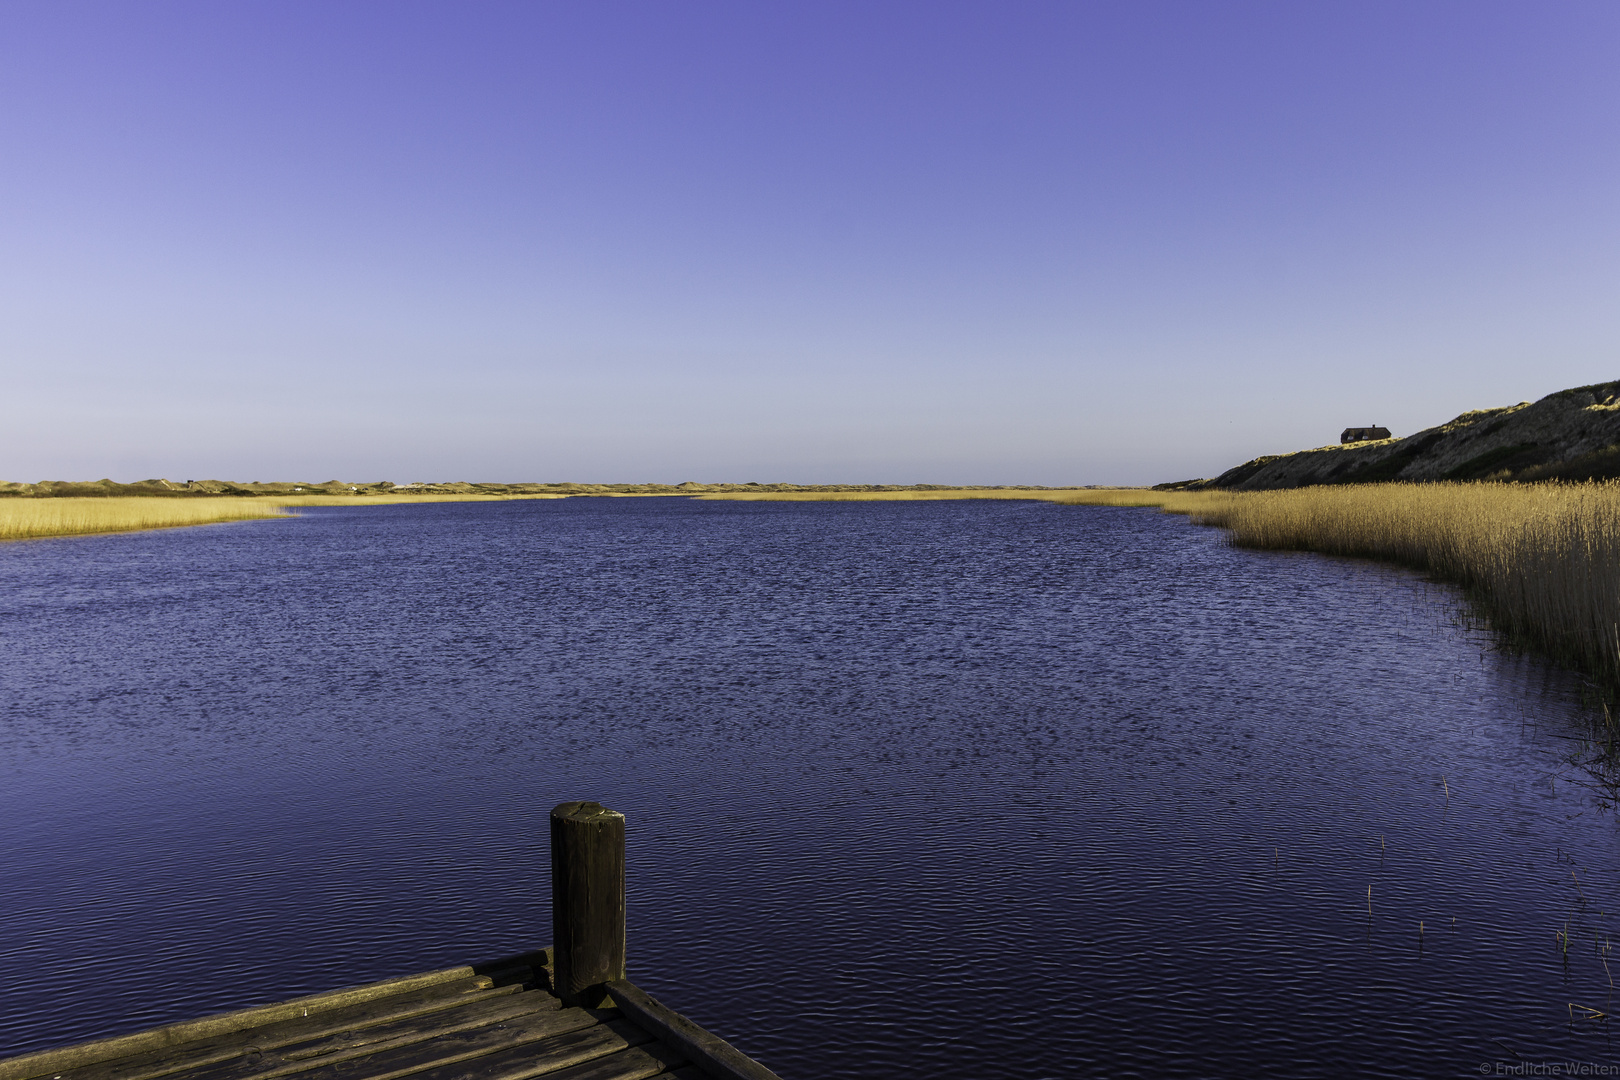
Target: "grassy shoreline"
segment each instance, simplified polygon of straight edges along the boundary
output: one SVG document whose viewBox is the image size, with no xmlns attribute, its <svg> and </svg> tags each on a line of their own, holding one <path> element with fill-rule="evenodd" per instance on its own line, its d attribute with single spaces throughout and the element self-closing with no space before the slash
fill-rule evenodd
<svg viewBox="0 0 1620 1080">
<path fill-rule="evenodd" d="M 689 496 L 704 501 L 847 501 L 1032 500 L 1069 505 L 1152 507 L 1226 530 L 1233 545 L 1261 549 L 1289 549 L 1380 559 L 1413 567 L 1462 586 L 1507 641 L 1528 647 L 1590 677 L 1611 696 L 1620 694 L 1620 482 L 1519 484 L 1482 482 L 1324 486 L 1267 492 L 1155 491 L 1143 489 L 974 489 L 706 492 Z M 560 494 L 373 494 L 353 496 L 316 494 L 299 496 L 171 498 L 137 496 L 0 500 L 0 540 L 108 533 L 290 516 L 298 507 L 579 497 Z"/>
<path fill-rule="evenodd" d="M 795 491 L 730 491 L 693 494 L 692 498 L 702 501 L 779 501 L 802 502 L 846 501 L 945 501 L 968 500 L 1025 500 L 1065 502 L 1089 496 L 1105 499 L 1119 493 L 1140 494 L 1143 489 L 1009 488 L 866 489 Z"/>
<path fill-rule="evenodd" d="M 289 516 L 276 502 L 225 497 L 185 499 L 133 496 L 10 500 L 0 503 L 0 541 L 127 532 Z"/>
<path fill-rule="evenodd" d="M 121 533 L 241 521 L 294 517 L 287 511 L 306 506 L 341 506 L 563 498 L 568 496 L 543 494 L 537 495 L 387 495 L 345 496 L 321 495 L 242 498 L 234 495 L 178 498 L 162 496 L 107 496 L 0 499 L 0 541 Z"/>
<path fill-rule="evenodd" d="M 1424 484 L 1404 483 L 1243 493 L 1189 512 L 1195 521 L 1224 528 L 1235 545 L 1260 549 L 1303 550 L 1384 560 L 1416 568 L 1460 586 L 1507 643 L 1535 651 L 1591 678 L 1610 699 L 1620 693 L 1620 482 L 1600 481 L 1571 484 L 1457 483 Z"/>
</svg>

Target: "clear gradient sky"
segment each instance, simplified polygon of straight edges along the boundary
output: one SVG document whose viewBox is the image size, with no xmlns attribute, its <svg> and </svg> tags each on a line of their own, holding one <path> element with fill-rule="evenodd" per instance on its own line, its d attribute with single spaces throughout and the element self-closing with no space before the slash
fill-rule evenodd
<svg viewBox="0 0 1620 1080">
<path fill-rule="evenodd" d="M 0 21 L 0 480 L 169 478 L 1132 484 L 1210 475 L 1252 456 L 1333 442 L 1342 426 L 1380 423 L 1403 435 L 1461 412 L 1620 376 L 1620 2 L 1547 2 L 804 2 L 103 2 L 2 0 Z"/>
</svg>

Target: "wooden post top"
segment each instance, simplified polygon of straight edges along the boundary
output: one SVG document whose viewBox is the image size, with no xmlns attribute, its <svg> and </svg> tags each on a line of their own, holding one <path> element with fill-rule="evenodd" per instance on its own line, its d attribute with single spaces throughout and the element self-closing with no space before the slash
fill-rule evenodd
<svg viewBox="0 0 1620 1080">
<path fill-rule="evenodd" d="M 606 808 L 594 801 L 575 801 L 558 804 L 551 812 L 552 817 L 582 823 L 589 823 L 604 819 L 616 818 L 622 821 L 624 817 L 622 813 Z"/>
</svg>

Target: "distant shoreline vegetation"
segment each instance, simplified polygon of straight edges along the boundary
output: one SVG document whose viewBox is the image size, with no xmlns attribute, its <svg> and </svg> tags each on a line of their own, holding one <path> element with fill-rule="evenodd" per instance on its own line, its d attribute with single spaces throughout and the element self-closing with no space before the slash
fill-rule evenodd
<svg viewBox="0 0 1620 1080">
<path fill-rule="evenodd" d="M 726 483 L 706 484 L 690 481 L 680 484 L 591 484 L 568 482 L 532 483 L 491 483 L 441 482 L 398 485 L 391 482 L 293 482 L 177 481 L 154 479 L 124 484 L 107 479 L 96 481 L 43 481 L 33 484 L 0 482 L 0 498 L 97 498 L 134 496 L 171 498 L 295 496 L 376 498 L 397 496 L 413 498 L 433 495 L 486 497 L 598 495 L 686 495 L 714 493 L 922 492 L 961 492 L 967 490 L 1073 491 L 1093 488 L 996 487 L 972 490 L 950 485 L 800 485 L 781 483 Z"/>
</svg>

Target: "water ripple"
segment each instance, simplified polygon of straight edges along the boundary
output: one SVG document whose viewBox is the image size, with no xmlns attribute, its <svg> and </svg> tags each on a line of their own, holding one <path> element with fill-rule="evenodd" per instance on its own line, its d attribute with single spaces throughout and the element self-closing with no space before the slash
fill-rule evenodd
<svg viewBox="0 0 1620 1080">
<path fill-rule="evenodd" d="M 1560 738 L 1580 723 L 1572 680 L 1533 662 L 1501 656 L 1448 619 L 1449 594 L 1397 569 L 1311 556 L 1233 551 L 1214 533 L 1149 511 L 1008 504 L 734 504 L 643 499 L 316 509 L 296 523 L 257 523 L 0 547 L 2 897 L 0 1052 L 15 1052 L 399 973 L 524 951 L 549 937 L 546 813 L 556 801 L 596 797 L 630 816 L 631 969 L 639 982 L 789 1077 L 1424 1076 L 1471 1073 L 1500 1058 L 1615 1063 L 1602 1025 L 1570 1022 L 1569 1003 L 1607 1006 L 1606 942 L 1619 904 L 1614 822 L 1560 761 Z"/>
</svg>

